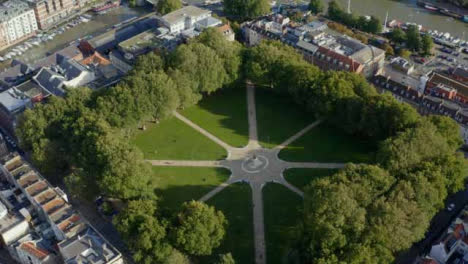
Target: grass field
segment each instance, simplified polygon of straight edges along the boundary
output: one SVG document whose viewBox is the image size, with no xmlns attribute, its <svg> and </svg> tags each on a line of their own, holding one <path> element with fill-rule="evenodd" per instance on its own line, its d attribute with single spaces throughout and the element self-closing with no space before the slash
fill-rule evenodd
<svg viewBox="0 0 468 264">
<path fill-rule="evenodd" d="M 133 144 L 140 148 L 144 154 L 145 159 L 167 159 L 190 160 L 216 160 L 225 158 L 227 154 L 223 148 L 176 118 L 172 117 L 162 121 L 158 125 L 153 124 L 147 125 L 147 130 L 143 131 L 138 131 L 132 140 Z"/>
<path fill-rule="evenodd" d="M 368 142 L 344 133 L 338 129 L 331 127 L 324 123 L 322 123 L 292 143 L 286 148 L 279 153 L 279 158 L 290 161 L 305 161 L 328 162 L 340 162 L 371 163 L 373 160 L 375 147 Z"/>
<path fill-rule="evenodd" d="M 286 180 L 293 185 L 303 191 L 306 185 L 315 180 L 326 177 L 330 176 L 339 171 L 336 169 L 306 169 L 300 168 L 302 169 L 289 169 L 284 172 L 283 175 Z"/>
<path fill-rule="evenodd" d="M 237 88 L 226 89 L 222 89 L 211 95 L 206 97 L 197 105 L 181 111 L 181 113 L 190 120 L 230 145 L 234 147 L 240 147 L 245 146 L 248 142 L 248 121 L 247 114 L 246 91 L 246 87 L 235 87 Z"/>
<path fill-rule="evenodd" d="M 315 120 L 314 119 L 313 115 L 302 110 L 290 99 L 290 96 L 281 96 L 276 94 L 271 91 L 257 87 L 256 92 L 256 104 L 258 128 L 258 135 L 260 144 L 265 147 L 272 148 L 276 146 L 295 134 Z"/>
<path fill-rule="evenodd" d="M 285 259 L 296 235 L 294 231 L 301 216 L 302 198 L 282 185 L 274 183 L 269 183 L 263 188 L 265 231 L 267 264 L 286 263 Z"/>
<path fill-rule="evenodd" d="M 236 262 L 237 263 L 254 264 L 253 224 L 253 217 L 251 197 L 251 189 L 248 184 L 236 183 L 227 187 L 219 193 L 206 202 L 217 209 L 223 211 L 229 223 L 228 224 L 227 233 L 222 245 L 213 252 L 212 256 L 201 258 L 199 263 L 215 263 L 217 255 L 219 254 L 231 252 Z"/>
<path fill-rule="evenodd" d="M 230 174 L 230 170 L 219 168 L 182 167 L 153 167 L 153 172 L 152 185 L 154 186 L 156 193 L 161 200 L 159 200 L 159 206 L 166 209 L 173 210 L 177 210 L 184 201 L 197 200 L 223 182 L 227 180 Z"/>
</svg>

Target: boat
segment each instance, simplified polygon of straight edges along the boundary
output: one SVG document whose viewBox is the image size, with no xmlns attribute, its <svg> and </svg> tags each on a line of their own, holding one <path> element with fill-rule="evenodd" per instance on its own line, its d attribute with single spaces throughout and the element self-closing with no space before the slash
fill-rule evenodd
<svg viewBox="0 0 468 264">
<path fill-rule="evenodd" d="M 116 7 L 119 7 L 120 5 L 120 1 L 118 0 L 114 1 L 109 1 L 102 5 L 97 7 L 93 8 L 93 12 L 98 13 L 100 13 Z"/>
<path fill-rule="evenodd" d="M 467 23 L 468 23 L 468 15 L 464 15 L 462 20 Z"/>
<path fill-rule="evenodd" d="M 425 4 L 424 8 L 427 10 L 431 11 L 435 11 L 433 12 L 440 10 L 436 7 L 428 4 Z"/>
<path fill-rule="evenodd" d="M 5 59 L 7 59 L 7 60 L 11 59 L 11 55 L 12 54 L 8 53 L 5 55 Z"/>
<path fill-rule="evenodd" d="M 439 9 L 439 11 L 440 13 L 457 19 L 461 19 L 462 17 L 463 16 L 447 9 Z"/>
<path fill-rule="evenodd" d="M 6 60 L 4 58 L 0 56 L 0 62 L 2 62 Z"/>
</svg>

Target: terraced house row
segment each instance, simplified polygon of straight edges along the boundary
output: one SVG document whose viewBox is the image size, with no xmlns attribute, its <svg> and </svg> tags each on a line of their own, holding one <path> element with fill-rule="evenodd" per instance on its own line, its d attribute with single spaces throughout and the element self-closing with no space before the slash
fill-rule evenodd
<svg viewBox="0 0 468 264">
<path fill-rule="evenodd" d="M 32 263 L 36 264 L 43 263 L 51 264 L 60 263 L 118 264 L 123 263 L 121 253 L 105 240 L 69 203 L 67 195 L 58 187 L 54 187 L 24 160 L 22 156 L 15 153 L 10 153 L 2 158 L 1 163 L 2 178 L 0 178 L 0 241 L 14 259 L 20 263 L 28 264 Z"/>
</svg>

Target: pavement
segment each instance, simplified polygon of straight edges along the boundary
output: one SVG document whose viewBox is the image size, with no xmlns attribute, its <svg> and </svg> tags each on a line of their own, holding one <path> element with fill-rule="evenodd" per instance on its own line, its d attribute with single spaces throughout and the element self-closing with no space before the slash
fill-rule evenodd
<svg viewBox="0 0 468 264">
<path fill-rule="evenodd" d="M 253 216 L 255 257 L 255 264 L 266 264 L 266 256 L 264 226 L 263 197 L 262 189 L 264 185 L 270 182 L 275 182 L 283 185 L 298 195 L 303 197 L 303 192 L 286 181 L 283 176 L 283 172 L 287 169 L 292 168 L 341 168 L 345 167 L 345 163 L 290 162 L 282 160 L 277 156 L 280 151 L 322 122 L 320 121 L 315 121 L 276 147 L 272 149 L 263 148 L 258 141 L 258 133 L 256 116 L 255 95 L 255 86 L 247 82 L 247 97 L 249 133 L 249 140 L 247 145 L 242 148 L 236 148 L 229 145 L 191 121 L 175 111 L 174 116 L 179 119 L 225 149 L 228 153 L 226 160 L 210 161 L 156 160 L 147 160 L 154 166 L 215 167 L 223 167 L 230 170 L 231 174 L 228 180 L 209 192 L 200 199 L 202 201 L 207 201 L 232 183 L 239 182 L 248 182 L 252 189 Z"/>
</svg>

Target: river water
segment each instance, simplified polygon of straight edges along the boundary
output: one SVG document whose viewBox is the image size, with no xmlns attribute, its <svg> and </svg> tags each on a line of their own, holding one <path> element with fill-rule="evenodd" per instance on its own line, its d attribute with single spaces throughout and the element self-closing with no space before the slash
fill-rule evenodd
<svg viewBox="0 0 468 264">
<path fill-rule="evenodd" d="M 411 22 L 419 24 L 425 28 L 444 32 L 448 32 L 453 35 L 468 40 L 468 23 L 435 13 L 426 10 L 416 5 L 416 0 L 402 0 L 398 1 L 392 0 L 351 0 L 351 11 L 360 15 L 373 15 L 381 19 L 381 21 L 385 21 L 386 14 L 388 11 L 389 20 L 395 19 L 404 22 Z M 336 0 L 346 11 L 348 0 Z M 332 0 L 321 0 L 326 4 Z"/>
<path fill-rule="evenodd" d="M 82 23 L 74 27 L 69 29 L 62 34 L 58 35 L 52 40 L 40 44 L 40 46 L 35 46 L 25 52 L 20 56 L 14 58 L 29 63 L 33 62 L 67 46 L 71 42 L 87 36 L 95 36 L 104 32 L 112 26 L 129 19 L 141 16 L 148 13 L 153 10 L 143 9 L 136 9 L 125 6 L 121 6 L 106 13 L 92 17 L 91 21 L 86 23 Z M 0 64 L 0 69 L 8 66 L 8 62 L 4 62 L 3 64 Z M 5 54 L 8 51 L 3 51 L 1 55 Z"/>
</svg>

